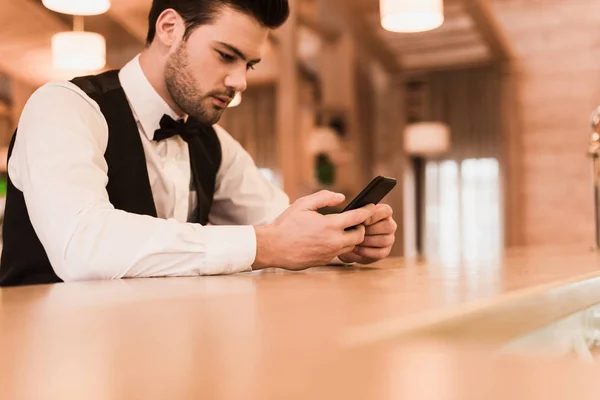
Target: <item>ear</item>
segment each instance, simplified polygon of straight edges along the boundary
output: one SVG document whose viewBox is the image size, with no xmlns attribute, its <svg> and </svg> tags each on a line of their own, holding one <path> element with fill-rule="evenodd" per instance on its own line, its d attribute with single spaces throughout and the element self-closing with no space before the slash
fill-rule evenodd
<svg viewBox="0 0 600 400">
<path fill-rule="evenodd" d="M 174 9 L 165 9 L 159 16 L 156 22 L 156 33 L 155 37 L 164 45 L 169 47 L 176 43 L 178 43 L 183 36 L 185 30 L 183 20 L 179 14 Z"/>
</svg>

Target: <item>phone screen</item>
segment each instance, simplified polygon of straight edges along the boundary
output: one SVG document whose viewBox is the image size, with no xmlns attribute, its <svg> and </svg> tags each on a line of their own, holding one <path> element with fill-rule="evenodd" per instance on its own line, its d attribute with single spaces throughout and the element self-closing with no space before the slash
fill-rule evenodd
<svg viewBox="0 0 600 400">
<path fill-rule="evenodd" d="M 393 178 L 378 176 L 369 183 L 358 196 L 351 201 L 346 207 L 343 212 L 363 207 L 369 204 L 378 204 L 396 185 L 397 181 Z"/>
</svg>

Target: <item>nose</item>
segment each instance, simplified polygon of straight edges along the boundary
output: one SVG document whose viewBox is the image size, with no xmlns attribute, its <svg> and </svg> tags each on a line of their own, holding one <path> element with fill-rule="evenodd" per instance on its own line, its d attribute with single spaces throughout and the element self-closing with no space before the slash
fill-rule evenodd
<svg viewBox="0 0 600 400">
<path fill-rule="evenodd" d="M 226 87 L 234 89 L 237 92 L 241 92 L 245 91 L 247 87 L 246 74 L 246 68 L 237 68 L 231 71 L 227 76 L 225 82 Z"/>
</svg>

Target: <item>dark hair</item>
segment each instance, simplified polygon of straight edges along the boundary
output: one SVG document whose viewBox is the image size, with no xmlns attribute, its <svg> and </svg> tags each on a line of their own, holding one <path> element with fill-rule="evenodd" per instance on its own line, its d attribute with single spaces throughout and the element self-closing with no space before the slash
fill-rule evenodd
<svg viewBox="0 0 600 400">
<path fill-rule="evenodd" d="M 156 23 L 158 18 L 163 11 L 171 8 L 181 15 L 185 22 L 186 26 L 186 30 L 184 36 L 185 41 L 197 26 L 211 23 L 219 13 L 223 7 L 230 7 L 235 10 L 245 13 L 255 18 L 263 26 L 272 29 L 278 28 L 286 21 L 289 15 L 289 7 L 288 0 L 153 0 L 151 9 L 149 15 L 149 27 L 146 42 L 148 46 L 154 39 L 156 32 Z"/>
</svg>

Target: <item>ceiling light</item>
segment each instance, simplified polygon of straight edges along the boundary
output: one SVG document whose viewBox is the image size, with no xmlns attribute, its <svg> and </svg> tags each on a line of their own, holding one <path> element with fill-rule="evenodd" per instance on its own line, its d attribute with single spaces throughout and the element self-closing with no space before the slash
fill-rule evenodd
<svg viewBox="0 0 600 400">
<path fill-rule="evenodd" d="M 75 15 L 95 15 L 102 14 L 109 10 L 111 4 L 109 0 L 42 0 L 43 5 L 49 9 L 61 13 Z"/>
<path fill-rule="evenodd" d="M 381 24 L 384 29 L 394 32 L 420 32 L 434 29 L 440 26 L 444 22 L 443 9 L 443 0 L 380 0 L 380 8 Z"/>
<path fill-rule="evenodd" d="M 55 68 L 62 69 L 68 69 L 84 71 L 90 71 L 99 70 L 105 67 L 106 63 L 106 45 L 104 37 L 97 33 L 80 31 L 80 32 L 71 31 L 57 33 L 52 38 L 52 48 L 53 64 Z"/>
</svg>

